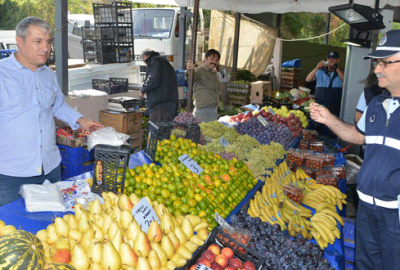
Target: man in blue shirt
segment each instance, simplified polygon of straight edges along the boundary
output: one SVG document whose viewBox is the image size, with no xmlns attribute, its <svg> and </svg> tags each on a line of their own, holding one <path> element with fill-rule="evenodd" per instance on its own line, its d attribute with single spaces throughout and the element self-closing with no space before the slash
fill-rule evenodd
<svg viewBox="0 0 400 270">
<path fill-rule="evenodd" d="M 321 60 L 313 70 L 307 75 L 306 80 L 308 82 L 316 81 L 315 99 L 317 103 L 323 105 L 328 108 L 330 112 L 339 117 L 340 115 L 340 111 L 342 95 L 342 87 L 343 83 L 344 75 L 343 71 L 337 66 L 340 61 L 338 52 L 334 51 L 327 54 L 327 61 Z M 316 125 L 315 127 L 320 134 L 334 138 L 336 137 L 324 126 Z"/>
<path fill-rule="evenodd" d="M 327 126 L 338 136 L 343 140 L 355 144 L 366 144 L 364 161 L 357 175 L 357 192 L 360 200 L 358 207 L 356 222 L 356 240 L 355 261 L 356 269 L 400 269 L 400 227 L 398 197 L 400 193 L 400 134 L 399 130 L 400 110 L 400 30 L 391 30 L 382 37 L 375 52 L 369 54 L 363 59 L 371 59 L 375 67 L 374 72 L 378 79 L 378 86 L 387 90 L 372 99 L 358 122 L 356 126 L 345 123 L 322 106 L 316 103 L 310 104 L 310 111 L 312 119 Z"/>
<path fill-rule="evenodd" d="M 54 72 L 45 65 L 51 50 L 52 36 L 50 26 L 40 18 L 28 17 L 19 22 L 16 28 L 16 41 L 19 49 L 9 57 L 0 61 L 0 180 L 0 205 L 11 202 L 19 198 L 19 187 L 24 184 L 42 184 L 45 179 L 55 182 L 61 180 L 61 158 L 56 141 L 54 116 L 65 122 L 75 129 L 81 127 L 89 132 L 89 126 L 103 127 L 100 123 L 84 117 L 65 103 L 63 94 L 60 89 Z"/>
</svg>

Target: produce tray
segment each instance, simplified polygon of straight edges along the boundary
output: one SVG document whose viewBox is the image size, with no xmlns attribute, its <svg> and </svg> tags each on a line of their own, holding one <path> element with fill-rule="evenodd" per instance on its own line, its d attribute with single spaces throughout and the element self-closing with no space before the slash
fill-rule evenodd
<svg viewBox="0 0 400 270">
<path fill-rule="evenodd" d="M 201 248 L 196 251 L 193 256 L 183 267 L 177 268 L 174 270 L 187 270 L 200 258 L 202 253 L 212 244 L 217 244 L 221 247 L 230 247 L 234 252 L 235 257 L 239 258 L 242 262 L 249 261 L 253 262 L 257 270 L 260 270 L 263 266 L 266 260 L 262 256 L 246 246 L 240 243 L 228 234 L 227 234 L 220 228 L 214 228 L 208 237 L 208 238 Z"/>
<path fill-rule="evenodd" d="M 109 80 L 99 79 L 92 79 L 92 87 L 93 89 L 103 91 L 108 93 L 109 94 L 119 93 L 124 92 L 128 92 L 128 79 L 126 78 L 110 78 Z"/>
</svg>

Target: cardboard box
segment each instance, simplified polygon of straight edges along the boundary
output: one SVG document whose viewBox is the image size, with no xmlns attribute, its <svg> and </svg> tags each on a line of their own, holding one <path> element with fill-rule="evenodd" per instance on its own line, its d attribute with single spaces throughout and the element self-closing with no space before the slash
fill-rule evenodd
<svg viewBox="0 0 400 270">
<path fill-rule="evenodd" d="M 256 81 L 258 82 L 253 82 L 251 85 L 251 89 L 250 102 L 253 103 L 262 103 L 262 100 L 264 96 L 271 96 L 272 92 L 271 83 L 270 81 Z"/>
</svg>

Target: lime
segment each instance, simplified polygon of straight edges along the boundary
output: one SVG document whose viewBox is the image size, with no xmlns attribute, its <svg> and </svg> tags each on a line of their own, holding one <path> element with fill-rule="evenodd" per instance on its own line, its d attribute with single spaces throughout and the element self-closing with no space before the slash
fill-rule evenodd
<svg viewBox="0 0 400 270">
<path fill-rule="evenodd" d="M 162 189 L 161 194 L 163 198 L 168 198 L 170 194 L 170 192 L 166 189 Z"/>
<path fill-rule="evenodd" d="M 169 184 L 168 187 L 168 191 L 172 193 L 174 193 L 177 189 L 176 185 L 174 184 Z"/>
<path fill-rule="evenodd" d="M 178 195 L 175 193 L 171 193 L 169 197 L 172 201 L 176 201 L 178 199 Z"/>
<path fill-rule="evenodd" d="M 182 204 L 180 208 L 181 212 L 187 214 L 189 211 L 189 206 L 186 204 Z"/>
<path fill-rule="evenodd" d="M 158 195 L 157 194 L 156 199 L 158 203 L 163 203 L 164 201 L 164 197 L 160 195 Z"/>
</svg>

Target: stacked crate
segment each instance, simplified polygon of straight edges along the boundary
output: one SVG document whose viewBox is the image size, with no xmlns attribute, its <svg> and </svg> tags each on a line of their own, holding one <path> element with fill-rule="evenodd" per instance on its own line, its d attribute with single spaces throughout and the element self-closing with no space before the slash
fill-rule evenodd
<svg viewBox="0 0 400 270">
<path fill-rule="evenodd" d="M 250 88 L 250 84 L 249 86 L 248 82 L 233 81 L 228 83 L 228 87 L 227 91 L 229 92 L 228 97 L 228 102 L 229 104 L 238 105 L 244 105 L 249 104 Z"/>
<path fill-rule="evenodd" d="M 120 112 L 105 110 L 101 110 L 99 114 L 99 122 L 106 126 L 113 127 L 117 132 L 126 134 L 130 136 L 133 140 L 132 145 L 132 151 L 138 151 L 142 150 L 143 142 L 143 133 L 142 124 L 143 112 L 139 111 L 127 112 Z"/>
<path fill-rule="evenodd" d="M 301 69 L 299 68 L 285 68 L 281 70 L 281 81 L 280 86 L 281 90 L 290 90 L 299 86 L 299 76 Z"/>
<path fill-rule="evenodd" d="M 94 148 L 89 152 L 86 148 L 80 147 L 72 147 L 58 144 L 58 145 L 62 159 L 61 163 L 61 167 L 62 181 L 70 178 L 92 170 L 94 169 Z"/>
<path fill-rule="evenodd" d="M 87 63 L 97 63 L 101 64 L 116 63 L 120 63 L 133 61 L 134 51 L 133 45 L 132 8 L 132 3 L 114 2 L 111 5 L 107 4 L 100 4 L 94 3 L 93 6 L 95 25 L 94 27 L 83 27 L 82 31 L 82 35 L 84 54 L 84 61 Z"/>
<path fill-rule="evenodd" d="M 355 264 L 355 240 L 356 242 L 355 235 L 355 219 L 345 218 L 343 218 L 344 223 L 343 232 L 344 237 L 345 259 L 345 266 L 346 270 L 351 269 L 355 269 L 354 262 Z"/>
</svg>

